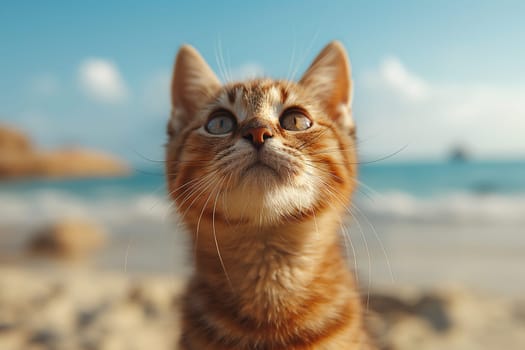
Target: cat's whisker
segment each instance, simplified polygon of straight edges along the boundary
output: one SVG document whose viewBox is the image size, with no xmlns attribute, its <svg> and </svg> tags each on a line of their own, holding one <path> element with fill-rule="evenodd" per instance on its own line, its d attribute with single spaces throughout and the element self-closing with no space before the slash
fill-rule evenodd
<svg viewBox="0 0 525 350">
<path fill-rule="evenodd" d="M 186 182 L 183 184 L 174 189 L 169 192 L 169 196 L 170 196 L 181 190 L 189 184 L 189 188 L 193 188 L 195 186 L 199 186 L 201 182 L 206 181 L 209 177 L 210 179 L 211 175 L 207 173 L 203 177 L 199 177 Z M 189 189 L 187 188 L 184 192 L 180 193 L 179 194 L 175 199 L 178 199 L 180 195 L 186 193 Z"/>
<path fill-rule="evenodd" d="M 294 31 L 294 38 L 291 55 L 287 71 L 286 77 L 286 81 L 289 82 L 292 80 L 292 72 L 293 74 L 292 68 L 295 64 L 295 57 L 297 46 L 297 40 L 295 30 Z"/>
<path fill-rule="evenodd" d="M 356 182 L 361 186 L 365 188 L 372 194 L 379 197 L 383 195 L 377 191 L 373 188 L 365 183 L 361 180 L 355 179 Z"/>
<path fill-rule="evenodd" d="M 218 41 L 219 61 L 224 78 L 226 83 L 231 83 L 233 80 L 231 76 L 230 76 L 224 60 L 224 57 L 222 47 L 222 42 L 219 36 Z"/>
<path fill-rule="evenodd" d="M 338 147 L 326 148 L 321 149 L 323 150 L 318 150 L 311 152 L 305 152 L 312 155 L 318 154 L 331 153 L 333 153 L 339 151 L 339 152 L 348 151 L 355 151 L 363 144 L 362 140 L 358 140 L 356 139 L 350 146 L 349 144 L 349 148 L 337 146 Z M 307 144 L 310 145 L 311 143 Z M 335 124 L 330 124 L 333 125 Z"/>
<path fill-rule="evenodd" d="M 394 156 L 400 152 L 399 150 L 387 156 L 376 159 L 369 161 L 344 162 L 338 162 L 332 161 L 333 164 L 340 165 L 348 166 L 351 165 L 363 165 L 375 163 L 386 160 Z M 341 152 L 347 150 L 339 149 L 334 149 L 333 151 L 327 152 L 309 153 L 305 153 L 305 155 L 309 156 L 313 156 L 327 154 L 337 154 Z M 325 164 L 323 160 L 318 160 L 313 159 L 309 161 Z"/>
<path fill-rule="evenodd" d="M 367 289 L 367 293 L 366 306 L 367 310 L 369 309 L 370 297 L 371 288 L 372 282 L 372 270 L 371 266 L 372 266 L 370 250 L 366 236 L 360 223 L 356 216 L 351 209 L 347 207 L 347 210 L 350 214 L 354 221 L 357 225 L 363 241 L 366 250 L 368 262 L 368 268 Z"/>
<path fill-rule="evenodd" d="M 137 150 L 136 148 L 132 147 L 131 146 L 131 150 L 138 156 L 144 160 L 146 160 L 153 163 L 164 163 L 167 161 L 164 159 L 153 159 L 148 157 Z"/>
<path fill-rule="evenodd" d="M 305 164 L 306 166 L 319 171 L 324 175 L 329 176 L 339 181 L 343 180 L 342 179 L 341 177 L 317 165 L 317 164 L 326 165 L 325 163 L 319 162 L 313 162 L 310 160 L 308 160 Z"/>
<path fill-rule="evenodd" d="M 215 216 L 217 204 L 218 199 L 221 192 L 220 188 L 224 182 L 224 179 L 217 187 L 217 194 L 215 198 L 212 214 L 212 229 L 214 241 L 216 248 L 219 260 L 231 290 L 233 291 L 233 287 L 232 283 L 225 266 L 220 250 L 218 242 L 216 233 L 215 220 Z"/>
<path fill-rule="evenodd" d="M 227 51 L 227 55 L 226 70 L 230 79 L 230 82 L 232 82 L 234 81 L 234 77 L 232 73 L 231 65 L 231 61 L 230 58 L 229 51 Z"/>
<path fill-rule="evenodd" d="M 341 154 L 341 152 L 355 151 L 356 149 L 355 147 L 347 148 L 338 147 L 334 147 L 332 148 L 325 148 L 321 151 L 305 152 L 304 153 L 305 155 L 312 156 L 328 154 Z"/>
<path fill-rule="evenodd" d="M 319 230 L 317 222 L 316 214 L 315 213 L 315 209 L 313 208 L 312 207 L 311 211 L 314 221 L 314 225 L 317 239 L 319 240 L 320 238 Z"/>
<path fill-rule="evenodd" d="M 191 160 L 177 160 L 176 162 L 177 164 L 192 165 L 192 164 L 197 165 L 206 164 L 210 162 L 210 160 L 208 159 L 201 159 L 193 160 L 189 159 Z"/>
<path fill-rule="evenodd" d="M 221 61 L 219 58 L 219 47 L 220 37 L 218 36 L 214 49 L 215 60 L 218 68 L 219 70 L 220 79 L 223 83 L 227 84 L 229 82 L 225 73 L 222 66 Z"/>
<path fill-rule="evenodd" d="M 358 190 L 362 193 L 372 202 L 374 202 L 375 197 L 381 197 L 382 195 L 374 189 L 366 184 L 362 181 L 357 178 L 353 180 L 358 184 Z M 365 190 L 369 192 L 365 192 L 365 191 Z"/>
<path fill-rule="evenodd" d="M 359 185 L 356 189 L 357 192 L 360 193 L 369 200 L 373 202 L 374 202 L 374 198 L 370 193 L 366 191 L 367 190 L 361 187 Z M 356 182 L 357 184 L 357 181 Z"/>
<path fill-rule="evenodd" d="M 328 132 L 329 129 L 326 128 L 319 131 L 312 137 L 300 144 L 295 147 L 297 150 L 301 151 L 310 146 Z"/>
<path fill-rule="evenodd" d="M 193 205 L 200 197 L 204 193 L 213 185 L 214 181 L 213 175 L 214 174 L 210 173 L 205 176 L 196 184 L 189 189 L 189 191 L 184 198 L 178 205 L 181 209 L 187 201 L 194 197 L 192 201 L 186 209 L 182 215 L 183 219 Z M 173 201 L 176 202 L 176 199 Z"/>
<path fill-rule="evenodd" d="M 355 205 L 351 203 L 352 208 L 356 210 L 359 215 L 364 218 L 367 223 L 371 229 L 373 233 L 379 244 L 386 261 L 392 283 L 396 282 L 395 281 L 394 275 L 391 266 L 390 260 L 385 247 L 377 231 L 374 226 L 368 218 L 361 209 Z"/>
<path fill-rule="evenodd" d="M 299 69 L 300 69 L 306 58 L 310 53 L 319 35 L 320 31 L 319 27 L 316 32 L 312 37 L 312 39 L 309 44 L 301 59 L 299 61 L 295 68 L 292 72 L 291 79 L 288 80 L 295 80 L 295 77 Z"/>
<path fill-rule="evenodd" d="M 196 179 L 192 179 L 186 182 L 172 190 L 168 193 L 168 196 L 170 196 L 174 194 L 178 191 L 184 188 L 184 187 L 192 185 L 201 180 L 203 179 L 201 178 L 194 178 Z"/>
<path fill-rule="evenodd" d="M 173 202 L 170 202 L 163 215 L 162 219 L 162 223 L 164 223 L 166 222 L 168 217 L 174 212 L 171 211 L 175 208 L 176 210 L 176 206 L 175 201 L 171 201 Z"/>
<path fill-rule="evenodd" d="M 198 244 L 198 240 L 200 229 L 201 220 L 205 210 L 213 194 L 213 191 L 210 191 L 208 197 L 203 205 L 202 209 L 198 218 L 196 229 L 195 244 L 195 255 L 197 250 Z M 215 185 L 214 190 L 218 189 L 218 185 L 216 183 L 216 187 Z"/>
<path fill-rule="evenodd" d="M 359 271 L 356 251 L 349 233 L 344 224 L 341 221 L 340 226 L 342 231 L 343 240 L 347 254 L 348 256 L 348 244 L 350 245 L 354 267 L 356 281 L 359 283 L 359 275 L 357 272 Z"/>
<path fill-rule="evenodd" d="M 178 187 L 172 190 L 167 194 L 165 199 L 170 199 L 171 196 L 181 189 L 187 186 L 189 186 L 200 180 L 202 180 L 198 178 L 189 181 Z M 162 199 L 158 199 L 151 207 L 150 210 L 152 210 L 155 206 L 159 204 Z M 178 197 L 178 195 L 170 204 L 170 206 L 174 205 L 175 201 Z M 166 216 L 168 214 L 165 214 L 165 218 Z"/>
<path fill-rule="evenodd" d="M 369 304 L 370 294 L 372 278 L 371 260 L 371 256 L 368 243 L 362 227 L 358 219 L 351 209 L 339 198 L 333 190 L 335 191 L 329 183 L 324 182 L 321 180 L 324 186 L 323 191 L 327 191 L 335 200 L 339 201 L 341 205 L 345 208 L 348 213 L 354 220 L 357 225 L 363 241 L 366 250 L 368 262 L 368 267 L 367 290 L 367 301 L 366 305 L 368 310 Z"/>
<path fill-rule="evenodd" d="M 211 174 L 200 179 L 200 181 L 193 185 L 189 188 L 185 190 L 183 194 L 179 194 L 175 199 L 173 199 L 172 203 L 177 203 L 177 199 L 182 195 L 188 191 L 190 191 L 183 200 L 178 204 L 178 208 L 182 208 L 185 202 L 195 196 L 195 197 L 186 210 L 182 213 L 179 212 L 179 219 L 178 230 L 183 223 L 185 217 L 187 213 L 193 205 L 199 198 L 209 187 L 213 181 Z M 198 232 L 196 237 L 198 239 Z"/>
<path fill-rule="evenodd" d="M 150 205 L 149 211 L 151 211 L 164 200 L 168 200 L 170 196 L 166 195 L 162 195 L 162 196 L 154 201 L 154 203 Z M 164 185 L 159 185 L 156 189 L 151 192 L 150 191 L 150 195 L 155 196 L 157 195 L 159 191 L 163 189 L 165 185 L 163 184 Z"/>
<path fill-rule="evenodd" d="M 347 211 L 357 226 L 359 232 L 361 237 L 361 239 L 364 245 L 367 256 L 367 290 L 366 307 L 368 311 L 370 299 L 370 295 L 372 283 L 372 262 L 370 250 L 366 236 L 362 226 L 357 217 L 349 207 L 345 206 Z M 351 229 L 347 230 L 350 236 Z M 350 237 L 349 241 L 352 242 L 352 240 Z"/>
<path fill-rule="evenodd" d="M 181 196 L 185 196 L 185 197 L 177 206 L 182 207 L 187 200 L 196 192 L 200 190 L 202 188 L 201 185 L 206 184 L 206 182 L 211 180 L 211 176 L 206 176 L 202 178 L 199 178 L 197 182 L 192 184 L 181 193 L 178 194 L 173 200 L 174 203 L 177 203 L 177 201 Z"/>
<path fill-rule="evenodd" d="M 397 155 L 405 150 L 408 146 L 408 144 L 405 144 L 405 145 L 401 147 L 395 151 L 385 156 L 369 161 L 360 162 L 357 164 L 362 165 L 371 164 L 383 161 L 391 158 Z"/>
<path fill-rule="evenodd" d="M 229 223 L 228 212 L 228 205 L 226 202 L 226 196 L 223 195 L 222 198 L 222 207 L 224 210 L 225 215 L 225 219 L 228 225 L 231 225 L 230 221 Z M 233 173 L 230 173 L 225 188 L 227 190 L 231 189 L 230 188 L 231 182 L 233 178 Z M 237 228 L 239 225 L 239 223 L 237 223 Z"/>
</svg>

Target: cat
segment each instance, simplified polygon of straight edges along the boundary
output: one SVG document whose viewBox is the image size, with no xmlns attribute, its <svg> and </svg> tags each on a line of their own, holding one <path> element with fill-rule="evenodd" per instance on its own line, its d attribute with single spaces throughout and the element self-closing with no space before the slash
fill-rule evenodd
<svg viewBox="0 0 525 350">
<path fill-rule="evenodd" d="M 166 172 L 169 193 L 191 237 L 194 261 L 194 271 L 183 298 L 180 348 L 184 350 L 223 349 L 374 349 L 365 329 L 359 292 L 353 274 L 347 265 L 339 228 L 356 183 L 357 171 L 355 128 L 351 113 L 352 85 L 349 62 L 344 47 L 338 42 L 332 42 L 323 49 L 298 82 L 266 79 L 258 79 L 222 85 L 200 54 L 192 46 L 182 46 L 177 54 L 171 88 L 172 112 L 168 125 Z"/>
</svg>

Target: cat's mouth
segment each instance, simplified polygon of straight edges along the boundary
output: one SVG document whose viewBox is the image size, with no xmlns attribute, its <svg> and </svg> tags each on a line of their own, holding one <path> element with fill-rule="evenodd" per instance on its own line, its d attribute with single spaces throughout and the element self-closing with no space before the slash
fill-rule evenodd
<svg viewBox="0 0 525 350">
<path fill-rule="evenodd" d="M 242 179 L 249 182 L 255 181 L 257 186 L 262 185 L 266 186 L 272 184 L 279 185 L 287 184 L 289 183 L 300 174 L 301 167 L 295 159 L 285 154 L 280 154 L 270 149 L 264 149 L 252 155 L 250 160 L 243 167 L 240 174 Z"/>
<path fill-rule="evenodd" d="M 275 168 L 268 164 L 260 160 L 257 160 L 244 169 L 244 175 L 248 175 L 250 173 L 255 173 L 256 175 L 261 174 L 271 173 L 278 177 L 280 176 L 279 172 Z"/>
</svg>

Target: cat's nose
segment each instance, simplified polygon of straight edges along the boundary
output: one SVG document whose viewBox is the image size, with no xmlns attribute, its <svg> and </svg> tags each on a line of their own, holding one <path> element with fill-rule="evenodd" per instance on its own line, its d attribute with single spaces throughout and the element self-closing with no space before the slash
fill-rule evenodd
<svg viewBox="0 0 525 350">
<path fill-rule="evenodd" d="M 255 127 L 244 130 L 243 137 L 251 142 L 256 148 L 260 148 L 264 143 L 267 139 L 273 137 L 273 133 L 272 132 L 269 128 L 263 126 L 261 127 Z"/>
</svg>

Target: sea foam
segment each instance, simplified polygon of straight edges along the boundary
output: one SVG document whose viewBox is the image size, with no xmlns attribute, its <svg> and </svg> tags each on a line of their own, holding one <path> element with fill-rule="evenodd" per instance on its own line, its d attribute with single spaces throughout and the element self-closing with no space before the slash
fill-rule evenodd
<svg viewBox="0 0 525 350">
<path fill-rule="evenodd" d="M 358 196 L 356 205 L 372 220 L 387 220 L 441 223 L 484 222 L 525 223 L 525 194 L 512 195 L 496 194 L 489 194 L 483 195 L 465 192 L 455 192 L 429 197 L 419 197 L 403 192 L 392 192 L 379 194 L 377 193 L 370 196 Z"/>
<path fill-rule="evenodd" d="M 0 198 L 0 223 L 7 224 L 48 222 L 65 217 L 87 218 L 111 225 L 132 225 L 138 223 L 165 223 L 176 218 L 174 207 L 165 195 L 144 193 L 136 193 L 123 195 L 107 193 L 102 195 L 85 198 L 66 191 L 47 189 L 20 194 L 14 193 L 4 193 Z M 525 223 L 525 195 L 506 195 L 498 194 L 482 195 L 459 192 L 430 197 L 418 197 L 405 192 L 385 192 L 367 196 L 357 195 L 351 211 L 356 215 L 365 215 L 369 220 L 441 223 L 486 222 Z"/>
</svg>

